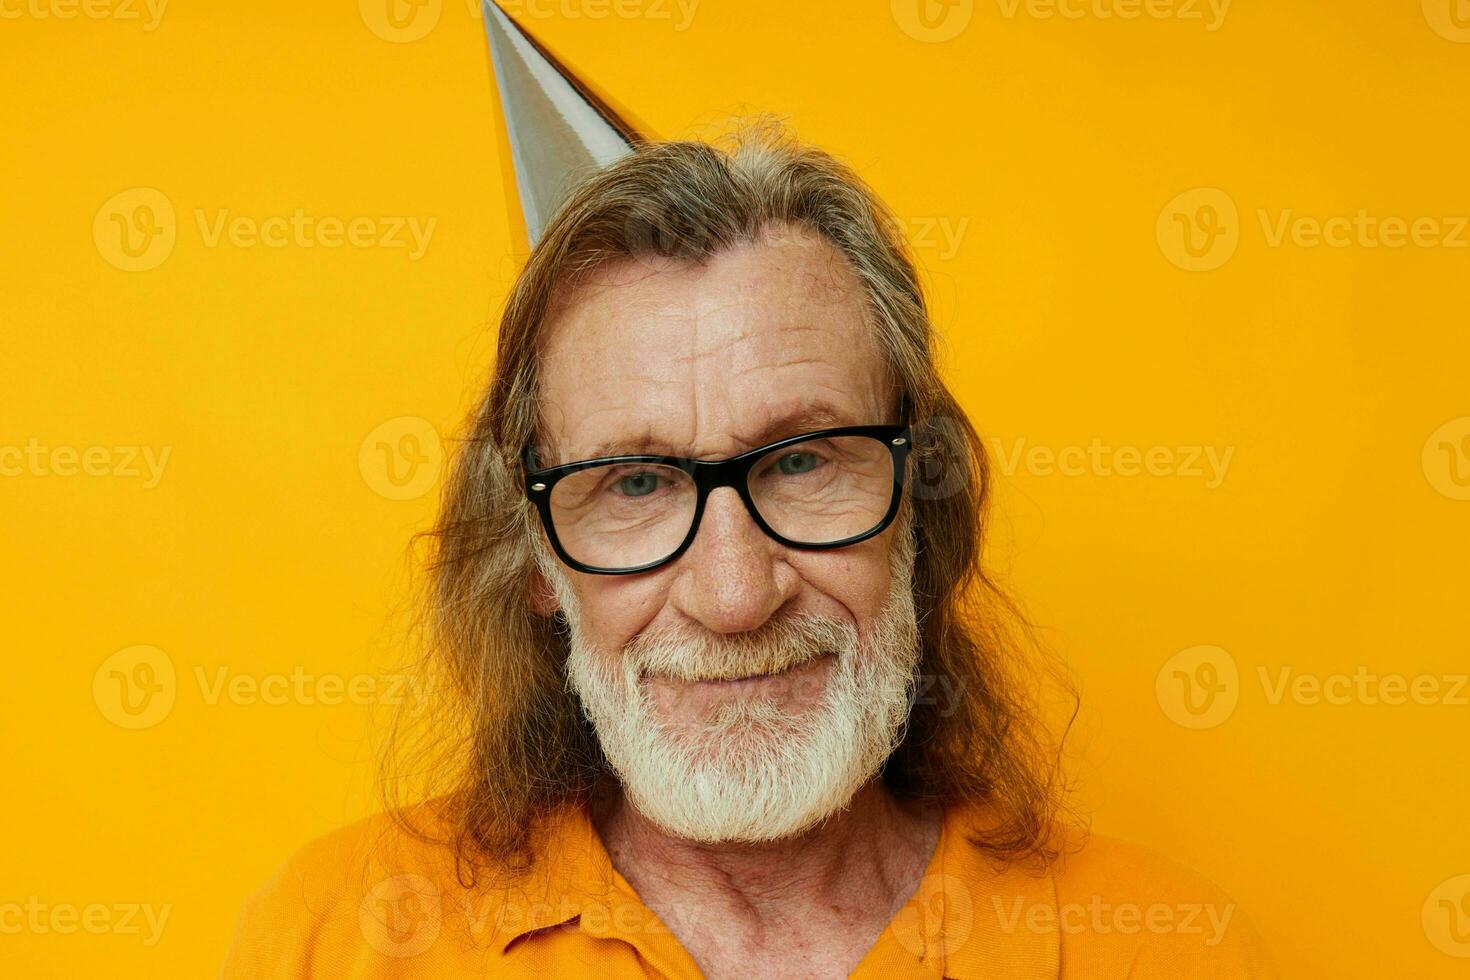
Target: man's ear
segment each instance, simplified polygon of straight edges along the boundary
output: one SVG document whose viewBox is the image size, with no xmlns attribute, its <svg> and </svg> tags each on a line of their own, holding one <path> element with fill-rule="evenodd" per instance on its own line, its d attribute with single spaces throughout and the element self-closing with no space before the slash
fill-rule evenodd
<svg viewBox="0 0 1470 980">
<path fill-rule="evenodd" d="M 530 600 L 533 610 L 540 615 L 550 618 L 559 608 L 559 603 L 554 591 L 539 568 L 533 565 L 530 571 Z"/>
</svg>

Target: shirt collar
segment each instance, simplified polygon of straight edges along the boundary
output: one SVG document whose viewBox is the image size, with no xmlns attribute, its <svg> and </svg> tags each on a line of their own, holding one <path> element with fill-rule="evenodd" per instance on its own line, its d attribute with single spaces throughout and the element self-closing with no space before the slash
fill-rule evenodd
<svg viewBox="0 0 1470 980">
<path fill-rule="evenodd" d="M 564 925 L 580 917 L 593 903 L 605 905 L 621 877 L 617 874 L 584 806 L 570 803 L 548 819 L 535 848 L 535 864 L 522 881 L 509 890 L 497 916 L 495 945 L 502 953 L 519 937 L 538 931 Z"/>
<path fill-rule="evenodd" d="M 1019 859 L 1002 866 L 969 840 L 981 832 L 988 820 L 987 809 L 961 806 L 946 809 L 938 849 L 919 888 L 891 926 L 896 938 L 930 946 L 919 957 L 953 980 L 1055 980 L 1060 974 L 1060 936 L 1055 882 L 1051 870 Z M 928 927 L 917 935 L 911 925 L 922 920 Z M 928 912 L 927 918 L 915 917 L 914 912 Z"/>
<path fill-rule="evenodd" d="M 914 895 L 898 913 L 878 942 L 895 941 L 937 975 L 958 980 L 1056 980 L 1060 970 L 1060 936 L 1055 884 L 1051 872 L 1018 862 L 999 867 L 968 839 L 984 826 L 983 810 L 960 806 L 946 809 L 937 848 Z M 584 805 L 568 805 L 547 822 L 535 866 L 520 885 L 509 892 L 497 917 L 495 948 L 504 953 L 519 937 L 552 928 L 577 928 L 596 937 L 666 930 L 614 867 Z"/>
</svg>

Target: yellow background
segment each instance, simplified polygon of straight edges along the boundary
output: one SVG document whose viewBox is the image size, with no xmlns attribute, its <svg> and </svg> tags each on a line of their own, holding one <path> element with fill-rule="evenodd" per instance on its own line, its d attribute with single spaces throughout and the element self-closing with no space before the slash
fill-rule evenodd
<svg viewBox="0 0 1470 980">
<path fill-rule="evenodd" d="M 1470 540 L 1470 442 L 1465 244 L 1373 246 L 1357 231 L 1337 247 L 1271 231 L 1283 217 L 1431 218 L 1445 239 L 1470 209 L 1465 174 L 1470 48 L 1446 1 L 1234 3 L 1223 16 L 1192 0 L 1130 8 L 1127 0 L 1047 5 L 961 2 L 921 21 L 909 0 L 830 4 L 701 0 L 689 20 L 672 1 L 551 0 L 510 10 L 568 64 L 661 136 L 711 133 L 731 113 L 768 109 L 855 165 L 907 221 L 947 339 L 946 371 L 996 449 L 1169 448 L 1162 474 L 1131 476 L 1094 464 L 1067 476 L 1033 455 L 1002 468 L 992 556 L 1082 679 L 1086 709 L 1074 735 L 1084 799 L 1099 831 L 1148 842 L 1218 881 L 1251 913 L 1288 975 L 1347 978 L 1463 976 L 1470 947 L 1447 930 L 1470 868 L 1465 704 L 1320 703 L 1268 696 L 1282 669 L 1319 678 L 1362 671 L 1445 678 L 1470 668 L 1465 544 Z M 472 5 L 432 0 L 398 29 L 374 3 L 170 3 L 154 25 L 142 3 L 5 0 L 1 22 L 4 324 L 0 328 L 0 446 L 93 449 L 93 474 L 67 475 L 66 451 L 0 479 L 0 617 L 5 631 L 0 903 L 170 907 L 160 941 L 117 930 L 0 932 L 0 972 L 9 977 L 185 977 L 215 972 L 241 901 L 294 847 L 371 807 L 368 696 L 333 705 L 331 685 L 374 680 L 400 652 L 406 537 L 433 513 L 434 430 L 451 432 L 488 364 L 495 313 L 514 270 L 485 40 Z M 294 214 L 436 221 L 426 250 L 209 242 L 199 222 Z M 151 269 L 127 272 L 112 218 L 107 201 L 138 188 L 155 190 L 175 212 L 173 248 Z M 139 658 L 176 676 L 167 713 L 133 730 L 108 692 Z M 1199 680 L 1200 658 L 1237 671 L 1224 718 L 1190 715 L 1176 668 Z M 1189 446 L 1233 453 L 1218 486 L 1189 472 Z M 155 486 L 123 465 L 127 445 L 170 453 Z M 214 696 L 220 678 L 275 691 L 273 676 L 313 678 L 270 703 L 243 687 Z M 1192 221 L 1208 248 L 1192 259 L 1171 236 Z"/>
</svg>

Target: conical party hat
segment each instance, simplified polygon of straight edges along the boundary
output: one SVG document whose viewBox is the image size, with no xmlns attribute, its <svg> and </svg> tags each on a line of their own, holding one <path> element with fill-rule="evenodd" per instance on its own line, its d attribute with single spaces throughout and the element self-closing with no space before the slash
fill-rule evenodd
<svg viewBox="0 0 1470 980">
<path fill-rule="evenodd" d="M 536 243 L 573 182 L 587 172 L 610 163 L 629 153 L 633 145 L 648 138 L 602 95 L 572 73 L 491 0 L 484 0 L 484 19 L 503 126 L 501 133 L 502 156 L 512 163 L 506 174 L 508 203 L 515 235 L 527 249 Z"/>
</svg>

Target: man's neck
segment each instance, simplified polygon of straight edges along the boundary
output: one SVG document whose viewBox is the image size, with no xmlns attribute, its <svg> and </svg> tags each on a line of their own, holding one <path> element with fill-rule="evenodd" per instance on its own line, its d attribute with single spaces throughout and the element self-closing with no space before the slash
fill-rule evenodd
<svg viewBox="0 0 1470 980">
<path fill-rule="evenodd" d="M 644 901 L 690 947 L 714 940 L 780 944 L 807 941 L 806 931 L 832 936 L 844 930 L 873 938 L 912 894 L 935 852 L 942 817 L 937 807 L 920 807 L 898 801 L 878 779 L 856 793 L 850 807 L 799 837 L 756 844 L 702 844 L 667 835 L 620 797 L 593 819 L 614 865 Z"/>
</svg>

